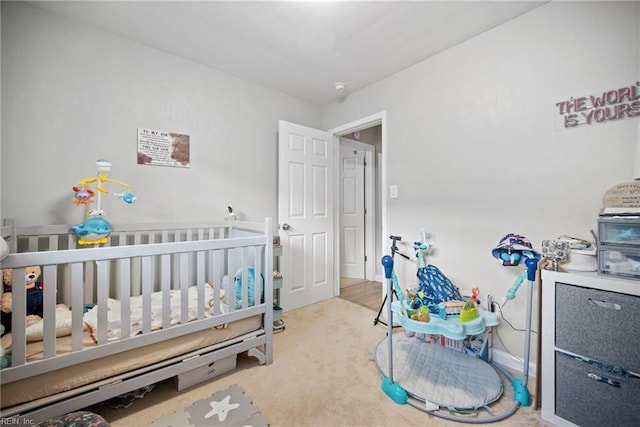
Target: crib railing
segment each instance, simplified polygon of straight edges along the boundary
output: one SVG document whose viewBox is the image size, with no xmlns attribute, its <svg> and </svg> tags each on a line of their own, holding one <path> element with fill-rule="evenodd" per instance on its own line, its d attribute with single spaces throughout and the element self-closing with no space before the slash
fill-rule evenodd
<svg viewBox="0 0 640 427">
<path fill-rule="evenodd" d="M 108 241 L 103 247 L 116 247 L 145 245 L 157 243 L 166 243 L 224 239 L 236 235 L 265 235 L 265 223 L 237 221 L 227 221 L 225 222 L 193 222 L 162 224 L 112 224 L 113 230 Z M 3 231 L 8 241 L 11 253 L 44 252 L 73 249 L 84 250 L 94 250 L 97 246 L 78 246 L 75 234 L 70 231 L 70 225 L 27 226 L 18 224 L 17 220 L 5 220 Z M 71 306 L 73 292 L 70 279 L 71 273 L 68 266 L 57 270 L 59 287 L 57 291 L 57 301 Z M 97 274 L 94 263 L 86 263 L 83 267 L 85 281 L 83 285 L 85 302 L 94 302 L 97 291 Z M 133 296 L 142 293 L 140 277 L 141 259 L 132 259 L 130 266 Z M 118 274 L 115 274 L 108 285 L 110 297 L 119 298 L 121 290 L 117 284 Z M 151 274 L 159 274 L 158 263 L 153 262 Z M 120 265 L 114 264 L 112 268 L 117 271 Z M 172 281 L 177 284 L 177 277 Z"/>
<path fill-rule="evenodd" d="M 228 238 L 238 231 L 259 234 L 264 234 L 265 223 L 261 223 L 242 221 L 226 221 L 222 222 L 206 222 L 162 223 L 140 224 L 134 223 L 112 224 L 112 230 L 109 240 L 104 246 L 122 246 L 131 245 Z M 65 224 L 51 225 L 20 225 L 16 219 L 5 219 L 2 228 L 3 237 L 8 238 L 11 253 L 90 248 L 94 247 L 77 245 L 76 235 L 70 231 L 70 225 Z"/>
<path fill-rule="evenodd" d="M 89 360 L 224 324 L 253 315 L 264 314 L 264 325 L 272 325 L 272 237 L 271 220 L 264 223 L 180 224 L 175 226 L 157 225 L 115 226 L 109 246 L 76 248 L 67 228 L 63 226 L 23 227 L 12 224 L 2 229 L 9 239 L 11 249 L 16 250 L 0 263 L 1 267 L 14 269 L 13 301 L 26 301 L 25 267 L 35 265 L 41 266 L 44 300 L 43 360 L 27 362 L 26 345 L 25 304 L 14 304 L 12 319 L 12 366 L 2 370 L 2 381 L 8 382 Z M 56 346 L 56 305 L 63 301 L 72 311 L 71 353 L 58 354 Z M 95 332 L 97 346 L 85 347 L 83 341 L 83 312 L 87 301 L 97 304 L 98 328 Z M 120 338 L 114 341 L 108 339 L 107 307 L 109 298 L 120 299 Z M 237 270 L 242 278 L 249 278 L 249 267 L 255 268 L 255 281 L 262 279 L 265 288 L 254 287 L 254 305 L 249 304 L 249 280 L 243 280 L 237 309 L 232 277 Z M 131 335 L 131 297 L 142 297 L 142 334 L 135 336 Z M 163 309 L 161 330 L 151 331 L 151 295 L 160 291 Z M 180 322 L 173 325 L 168 310 L 171 291 L 181 293 Z M 188 291 L 194 285 L 197 290 L 196 321 L 188 321 Z M 213 307 L 209 311 L 204 296 L 205 283 L 213 284 Z M 223 276 L 229 276 L 230 287 L 225 290 L 226 310 L 221 303 Z"/>
</svg>

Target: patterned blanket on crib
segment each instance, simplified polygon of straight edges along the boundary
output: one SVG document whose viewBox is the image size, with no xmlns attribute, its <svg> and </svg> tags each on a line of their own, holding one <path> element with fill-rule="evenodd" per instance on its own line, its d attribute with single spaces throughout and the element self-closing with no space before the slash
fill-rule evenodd
<svg viewBox="0 0 640 427">
<path fill-rule="evenodd" d="M 121 318 L 122 304 L 120 300 L 109 298 L 107 306 L 107 340 L 111 341 L 120 339 L 122 330 Z M 142 296 L 135 296 L 130 298 L 130 332 L 131 336 L 143 333 L 143 303 Z M 151 294 L 151 330 L 158 330 L 162 328 L 163 322 L 163 293 L 159 291 Z M 170 290 L 170 325 L 181 323 L 182 294 L 180 290 Z M 94 338 L 98 328 L 98 306 L 95 306 L 84 314 L 83 320 Z M 193 286 L 188 289 L 188 322 L 197 319 L 197 287 Z M 204 287 L 205 317 L 211 317 L 214 304 L 214 287 L 207 283 Z M 224 290 L 220 290 L 220 313 L 227 313 L 227 307 L 224 301 Z"/>
</svg>

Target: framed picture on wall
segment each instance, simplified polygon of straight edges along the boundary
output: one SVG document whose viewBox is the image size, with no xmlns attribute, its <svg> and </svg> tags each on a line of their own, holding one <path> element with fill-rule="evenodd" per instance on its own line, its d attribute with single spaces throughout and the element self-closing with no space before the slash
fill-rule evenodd
<svg viewBox="0 0 640 427">
<path fill-rule="evenodd" d="M 137 133 L 137 164 L 175 167 L 190 168 L 190 139 L 189 135 L 179 133 L 143 128 L 138 128 Z"/>
</svg>

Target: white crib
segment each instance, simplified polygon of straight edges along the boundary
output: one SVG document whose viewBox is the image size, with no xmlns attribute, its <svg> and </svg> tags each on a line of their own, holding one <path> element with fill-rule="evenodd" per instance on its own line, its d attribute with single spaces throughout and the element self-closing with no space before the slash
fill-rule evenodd
<svg viewBox="0 0 640 427">
<path fill-rule="evenodd" d="M 21 226 L 15 221 L 6 221 L 1 233 L 9 243 L 10 253 L 0 264 L 1 269 L 13 268 L 12 331 L 2 337 L 3 348 L 11 353 L 11 366 L 0 371 L 2 417 L 23 417 L 31 423 L 75 410 L 244 352 L 256 357 L 264 365 L 273 361 L 273 236 L 271 219 L 263 223 L 233 221 L 204 223 L 114 225 L 109 241 L 105 247 L 76 247 L 75 236 L 67 225 Z M 41 266 L 43 288 L 43 320 L 35 325 L 26 325 L 26 297 L 24 271 L 28 266 Z M 90 311 L 87 304 L 95 305 Z"/>
</svg>

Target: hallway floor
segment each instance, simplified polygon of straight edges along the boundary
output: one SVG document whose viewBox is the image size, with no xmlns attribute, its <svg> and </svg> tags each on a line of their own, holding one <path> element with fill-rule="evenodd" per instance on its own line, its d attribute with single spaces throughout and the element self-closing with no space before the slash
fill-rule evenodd
<svg viewBox="0 0 640 427">
<path fill-rule="evenodd" d="M 381 306 L 382 285 L 380 282 L 370 281 L 364 279 L 354 278 L 341 278 L 340 285 L 340 298 L 344 299 L 357 304 L 371 309 L 377 312 Z"/>
</svg>

